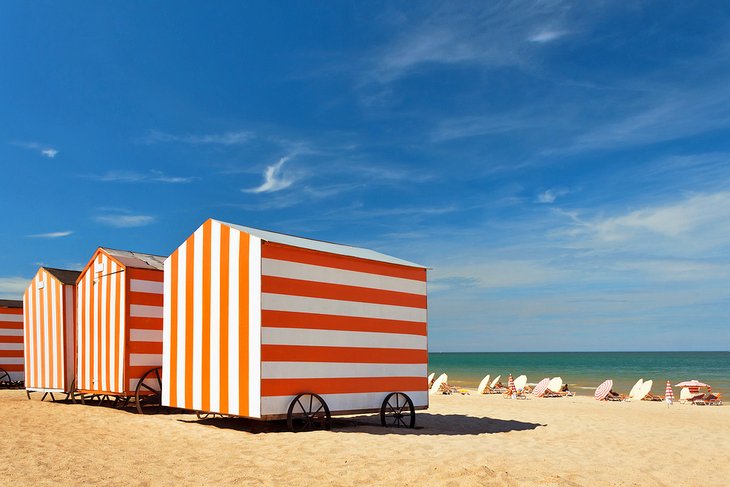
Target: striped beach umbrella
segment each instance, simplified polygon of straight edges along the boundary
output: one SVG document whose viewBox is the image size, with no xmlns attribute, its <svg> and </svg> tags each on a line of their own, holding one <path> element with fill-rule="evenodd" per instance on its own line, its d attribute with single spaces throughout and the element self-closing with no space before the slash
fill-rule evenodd
<svg viewBox="0 0 730 487">
<path fill-rule="evenodd" d="M 538 397 L 542 397 L 548 387 L 550 380 L 549 378 L 544 378 L 536 385 L 532 392 L 532 394 Z"/>
<path fill-rule="evenodd" d="M 509 374 L 508 383 L 508 388 L 511 392 L 512 395 L 516 394 L 516 388 L 514 382 L 514 380 L 512 374 Z"/>
<path fill-rule="evenodd" d="M 670 404 L 673 400 L 674 399 L 672 387 L 669 380 L 667 380 L 665 392 L 665 401 Z"/>
<path fill-rule="evenodd" d="M 609 379 L 600 384 L 596 390 L 594 396 L 595 400 L 602 400 L 608 395 L 611 390 L 613 385 L 613 381 Z"/>
</svg>

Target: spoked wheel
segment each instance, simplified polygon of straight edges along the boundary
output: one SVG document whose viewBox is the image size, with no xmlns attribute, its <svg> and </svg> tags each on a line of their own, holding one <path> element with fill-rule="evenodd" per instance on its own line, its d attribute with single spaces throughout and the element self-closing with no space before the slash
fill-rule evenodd
<svg viewBox="0 0 730 487">
<path fill-rule="evenodd" d="M 413 403 L 409 396 L 404 393 L 398 392 L 394 392 L 387 395 L 383 402 L 380 413 L 381 422 L 382 426 L 403 428 L 415 428 L 415 411 Z"/>
<path fill-rule="evenodd" d="M 305 393 L 297 395 L 289 406 L 287 414 L 287 424 L 290 431 L 296 432 L 313 430 L 318 429 L 329 429 L 331 416 L 330 411 L 326 403 L 319 395 L 311 393 Z"/>
<path fill-rule="evenodd" d="M 161 367 L 148 370 L 142 377 L 138 383 L 135 392 L 135 398 L 136 408 L 139 414 L 151 413 L 153 414 L 159 412 L 161 405 L 161 392 L 162 388 L 161 379 Z M 145 380 L 149 379 L 152 384 L 146 384 Z"/>
<path fill-rule="evenodd" d="M 222 418 L 225 417 L 221 414 L 215 413 L 211 413 L 196 411 L 196 415 L 198 419 L 207 419 Z"/>
<path fill-rule="evenodd" d="M 3 386 L 10 386 L 12 382 L 11 378 L 8 372 L 0 367 L 0 385 Z"/>
</svg>

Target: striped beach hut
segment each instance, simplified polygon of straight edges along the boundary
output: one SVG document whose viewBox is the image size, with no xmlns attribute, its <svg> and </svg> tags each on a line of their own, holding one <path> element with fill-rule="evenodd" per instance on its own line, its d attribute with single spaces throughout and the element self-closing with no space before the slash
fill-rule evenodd
<svg viewBox="0 0 730 487">
<path fill-rule="evenodd" d="M 202 412 L 265 419 L 287 418 L 292 429 L 328 424 L 331 413 L 381 412 L 382 423 L 413 427 L 416 410 L 428 407 L 426 267 L 366 249 L 291 236 L 207 219 L 165 262 L 164 371 L 162 404 Z"/>
<path fill-rule="evenodd" d="M 26 338 L 24 351 L 26 368 L 25 373 L 25 384 L 29 399 L 31 391 L 43 392 L 44 399 L 49 393 L 54 400 L 53 393 L 66 393 L 67 397 L 74 389 L 75 369 L 75 312 L 76 280 L 81 272 L 69 270 L 41 267 L 24 293 L 24 330 Z"/>
<path fill-rule="evenodd" d="M 21 387 L 24 376 L 23 337 L 23 302 L 19 300 L 0 300 L 0 387 Z"/>
<path fill-rule="evenodd" d="M 143 413 L 143 406 L 149 406 L 153 410 L 158 406 L 161 387 L 163 295 L 163 267 L 164 257 L 160 256 L 100 247 L 82 271 L 77 281 L 77 390 L 86 396 L 82 400 L 112 401 L 123 408 L 133 399 L 138 411 Z"/>
</svg>

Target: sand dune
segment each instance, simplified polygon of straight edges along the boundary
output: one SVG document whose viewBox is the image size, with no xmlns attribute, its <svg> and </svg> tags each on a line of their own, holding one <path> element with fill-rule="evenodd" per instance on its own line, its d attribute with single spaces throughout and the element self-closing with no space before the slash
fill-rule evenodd
<svg viewBox="0 0 730 487">
<path fill-rule="evenodd" d="M 337 417 L 332 431 L 289 434 L 281 423 L 265 423 L 236 419 L 199 420 L 192 414 L 145 416 L 107 408 L 26 400 L 24 391 L 0 391 L 0 476 L 3 485 L 95 484 L 100 485 L 302 485 L 327 484 L 350 485 L 581 485 L 727 485 L 730 426 L 730 407 L 671 406 L 660 403 L 599 403 L 588 397 L 512 401 L 496 396 L 433 396 L 430 410 L 418 414 L 417 430 L 391 430 L 380 427 L 376 416 Z"/>
</svg>

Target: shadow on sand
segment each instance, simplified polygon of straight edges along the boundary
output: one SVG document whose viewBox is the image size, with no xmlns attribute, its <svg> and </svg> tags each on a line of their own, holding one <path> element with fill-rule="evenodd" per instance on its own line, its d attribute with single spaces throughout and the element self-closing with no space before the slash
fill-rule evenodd
<svg viewBox="0 0 730 487">
<path fill-rule="evenodd" d="M 474 435 L 533 430 L 541 426 L 548 426 L 543 424 L 490 418 L 481 418 L 455 414 L 441 414 L 417 413 L 416 429 L 394 428 L 381 427 L 379 415 L 364 415 L 344 418 L 336 417 L 332 418 L 331 430 L 336 432 L 349 433 L 364 433 L 378 435 L 394 434 L 405 435 Z M 254 434 L 265 433 L 288 432 L 286 421 L 263 421 L 244 418 L 219 417 L 208 419 L 179 419 L 185 423 L 192 423 L 226 429 L 249 432 Z"/>
</svg>

